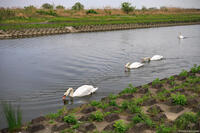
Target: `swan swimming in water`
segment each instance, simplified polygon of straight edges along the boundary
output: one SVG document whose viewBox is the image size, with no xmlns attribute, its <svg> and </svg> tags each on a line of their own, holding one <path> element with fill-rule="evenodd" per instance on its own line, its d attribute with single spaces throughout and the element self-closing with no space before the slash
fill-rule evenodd
<svg viewBox="0 0 200 133">
<path fill-rule="evenodd" d="M 178 38 L 180 39 L 184 39 L 185 38 L 180 32 Z"/>
<path fill-rule="evenodd" d="M 136 69 L 143 66 L 145 64 L 139 63 L 141 62 L 136 62 L 132 63 L 128 62 L 125 66 L 125 68 L 132 69 Z"/>
<path fill-rule="evenodd" d="M 75 93 L 73 88 L 70 88 L 64 93 L 63 100 L 67 97 L 66 96 L 70 95 L 68 96 L 70 97 L 80 97 L 84 96 L 89 95 L 95 92 L 98 88 L 96 88 L 91 85 L 85 85 L 81 86 L 75 90 Z"/>
<path fill-rule="evenodd" d="M 162 60 L 163 58 L 163 56 L 159 55 L 155 55 L 153 56 L 150 58 L 151 57 L 146 57 L 142 59 L 142 63 L 153 61 Z"/>
<path fill-rule="evenodd" d="M 162 60 L 163 58 L 163 56 L 159 55 L 155 55 L 149 59 L 152 61 Z"/>
</svg>

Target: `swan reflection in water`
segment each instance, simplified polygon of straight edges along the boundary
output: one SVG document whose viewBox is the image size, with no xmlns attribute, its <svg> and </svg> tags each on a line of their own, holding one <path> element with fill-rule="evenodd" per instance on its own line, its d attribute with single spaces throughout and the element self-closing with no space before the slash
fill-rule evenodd
<svg viewBox="0 0 200 133">
<path fill-rule="evenodd" d="M 63 99 L 63 104 L 66 105 L 70 104 L 71 106 L 73 103 L 73 98 L 69 98 L 71 99 Z"/>
</svg>

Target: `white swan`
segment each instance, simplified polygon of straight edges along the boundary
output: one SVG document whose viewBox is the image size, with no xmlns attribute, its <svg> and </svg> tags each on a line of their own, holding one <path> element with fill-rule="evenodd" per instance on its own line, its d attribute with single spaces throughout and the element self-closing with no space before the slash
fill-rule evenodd
<svg viewBox="0 0 200 133">
<path fill-rule="evenodd" d="M 180 39 L 184 39 L 185 38 L 180 32 L 178 38 Z"/>
<path fill-rule="evenodd" d="M 125 66 L 125 68 L 131 69 L 135 69 L 143 66 L 145 64 L 139 63 L 141 62 L 136 62 L 132 63 L 128 62 Z"/>
<path fill-rule="evenodd" d="M 159 55 L 155 55 L 149 59 L 152 61 L 162 60 L 163 58 L 163 56 Z"/>
<path fill-rule="evenodd" d="M 74 89 L 73 88 L 69 88 L 64 94 L 63 99 L 65 99 L 67 95 L 68 96 L 69 94 L 69 97 L 80 97 L 84 96 L 89 95 L 95 92 L 98 88 L 96 88 L 91 85 L 82 85 L 84 86 L 80 86 L 79 89 L 78 87 L 74 93 Z"/>
<path fill-rule="evenodd" d="M 141 62 L 143 62 L 141 63 L 150 62 L 151 58 L 149 57 L 146 57 L 142 58 Z"/>
</svg>

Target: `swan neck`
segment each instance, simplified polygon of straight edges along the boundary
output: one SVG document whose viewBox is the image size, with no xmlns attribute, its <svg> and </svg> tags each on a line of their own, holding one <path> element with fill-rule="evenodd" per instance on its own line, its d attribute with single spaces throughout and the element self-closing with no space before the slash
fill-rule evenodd
<svg viewBox="0 0 200 133">
<path fill-rule="evenodd" d="M 72 97 L 73 97 L 74 91 L 73 87 L 72 89 L 71 87 L 69 96 Z"/>
</svg>

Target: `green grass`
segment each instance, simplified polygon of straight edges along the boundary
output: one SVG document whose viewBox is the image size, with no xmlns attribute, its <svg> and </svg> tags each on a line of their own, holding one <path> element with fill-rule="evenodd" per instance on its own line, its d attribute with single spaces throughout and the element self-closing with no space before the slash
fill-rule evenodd
<svg viewBox="0 0 200 133">
<path fill-rule="evenodd" d="M 55 113 L 50 113 L 45 116 L 50 119 L 55 119 L 65 114 L 67 111 L 66 107 L 64 107 L 60 109 Z"/>
<path fill-rule="evenodd" d="M 11 132 L 15 130 L 20 128 L 22 125 L 22 115 L 19 105 L 16 110 L 15 108 L 14 110 L 14 108 L 11 103 L 4 102 L 2 103 L 3 107 L 3 111 L 7 121 L 9 131 L 11 131 Z"/>
<path fill-rule="evenodd" d="M 77 18 L 78 17 L 61 17 L 57 16 L 49 17 L 39 17 L 41 18 L 35 17 L 24 18 L 22 17 L 14 17 L 3 20 L 0 21 L 0 24 L 18 24 L 16 25 L 1 25 L 0 29 L 5 30 L 12 29 L 16 29 L 37 28 L 46 28 L 57 27 L 74 26 L 95 25 L 116 24 L 149 24 L 164 23 L 168 23 L 189 22 L 199 22 L 200 20 L 200 14 L 165 14 L 167 15 L 161 14 L 152 14 L 150 15 L 130 15 L 116 16 L 118 15 L 112 16 L 113 15 L 105 16 L 89 16 Z M 55 22 L 52 24 L 29 24 L 27 23 L 40 22 L 45 22 Z M 53 12 L 49 12 L 47 13 L 55 15 L 54 14 Z M 28 24 L 23 24 L 26 23 Z"/>
</svg>

